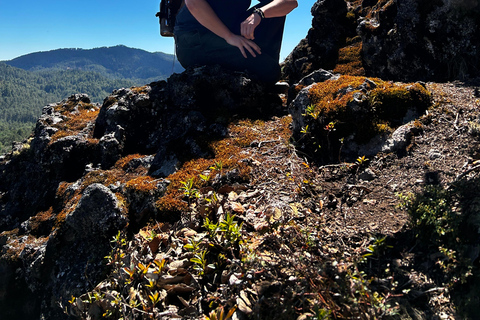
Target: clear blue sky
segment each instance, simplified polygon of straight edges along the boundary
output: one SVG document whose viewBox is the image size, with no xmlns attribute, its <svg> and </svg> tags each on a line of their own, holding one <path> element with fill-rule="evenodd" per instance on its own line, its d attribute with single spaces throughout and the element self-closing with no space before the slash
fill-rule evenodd
<svg viewBox="0 0 480 320">
<path fill-rule="evenodd" d="M 39 51 L 47 51 L 62 48 L 78 48 L 89 49 L 97 47 L 112 46 L 120 44 L 152 52 L 161 51 L 167 53 L 173 53 L 173 38 L 164 38 L 159 35 L 158 19 L 154 16 L 158 9 L 160 0 L 135 1 L 115 0 L 42 0 L 18 0 L 14 1 L 0 0 L 0 60 L 9 60 L 24 54 Z M 281 57 L 285 58 L 306 34 L 311 25 L 312 18 L 310 10 L 316 0 L 298 0 L 299 6 L 288 16 Z M 258 3 L 252 0 L 252 4 Z"/>
</svg>

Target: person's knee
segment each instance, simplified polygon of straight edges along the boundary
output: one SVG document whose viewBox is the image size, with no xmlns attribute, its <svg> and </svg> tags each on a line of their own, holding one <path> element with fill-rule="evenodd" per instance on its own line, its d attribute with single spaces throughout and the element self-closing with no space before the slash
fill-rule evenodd
<svg viewBox="0 0 480 320">
<path fill-rule="evenodd" d="M 262 55 L 260 59 L 255 61 L 253 65 L 248 68 L 249 70 L 255 78 L 267 84 L 274 84 L 280 79 L 281 75 L 281 69 L 278 63 L 272 58 L 265 56 L 267 55 Z M 255 58 L 256 59 L 259 57 Z"/>
<path fill-rule="evenodd" d="M 280 68 L 279 67 L 276 69 L 271 69 L 264 72 L 259 73 L 256 75 L 258 80 L 268 85 L 272 85 L 279 81 L 279 80 L 281 76 Z"/>
</svg>

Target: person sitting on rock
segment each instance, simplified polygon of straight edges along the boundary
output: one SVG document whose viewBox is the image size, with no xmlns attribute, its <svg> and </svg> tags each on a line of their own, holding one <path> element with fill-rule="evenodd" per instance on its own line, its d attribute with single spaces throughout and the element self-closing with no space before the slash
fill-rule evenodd
<svg viewBox="0 0 480 320">
<path fill-rule="evenodd" d="M 259 4 L 250 8 L 251 0 L 185 0 L 185 4 L 177 14 L 174 32 L 175 36 L 176 51 L 179 61 L 184 68 L 206 65 L 218 64 L 227 69 L 235 71 L 247 71 L 250 76 L 264 83 L 274 85 L 280 78 L 281 72 L 279 64 L 279 59 L 286 15 L 298 6 L 297 0 L 260 0 Z"/>
</svg>

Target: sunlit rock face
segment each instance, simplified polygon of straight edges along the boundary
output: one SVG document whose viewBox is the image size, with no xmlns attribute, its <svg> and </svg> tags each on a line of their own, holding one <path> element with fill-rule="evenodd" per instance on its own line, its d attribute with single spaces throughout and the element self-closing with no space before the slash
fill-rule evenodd
<svg viewBox="0 0 480 320">
<path fill-rule="evenodd" d="M 295 83 L 308 74 L 320 68 L 332 71 L 338 62 L 338 52 L 357 36 L 361 42 L 361 60 L 366 75 L 395 81 L 440 81 L 478 77 L 480 73 L 480 8 L 479 0 L 437 0 L 433 1 L 411 0 L 378 0 L 350 1 L 318 0 L 312 9 L 312 27 L 307 36 L 285 60 L 284 77 Z"/>
<path fill-rule="evenodd" d="M 367 73 L 387 79 L 392 79 L 405 81 L 418 80 L 434 80 L 438 81 L 476 77 L 480 74 L 480 62 L 478 58 L 480 53 L 480 8 L 478 0 L 443 0 L 432 1 L 410 0 L 379 1 L 372 9 L 369 15 L 360 20 L 357 30 L 362 37 L 364 66 Z"/>
</svg>

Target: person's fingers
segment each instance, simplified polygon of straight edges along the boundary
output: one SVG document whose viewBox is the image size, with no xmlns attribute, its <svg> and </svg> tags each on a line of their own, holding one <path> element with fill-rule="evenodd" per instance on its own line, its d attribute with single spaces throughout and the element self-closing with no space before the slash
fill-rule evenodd
<svg viewBox="0 0 480 320">
<path fill-rule="evenodd" d="M 245 23 L 242 23 L 241 26 L 241 35 L 245 37 L 246 37 L 247 27 Z"/>
<path fill-rule="evenodd" d="M 241 29 L 241 35 L 247 39 L 250 39 L 250 33 L 248 24 L 242 24 Z"/>
<path fill-rule="evenodd" d="M 261 49 L 255 42 L 251 41 L 249 42 L 251 47 L 259 54 L 261 54 Z"/>
<path fill-rule="evenodd" d="M 254 38 L 254 28 L 252 27 L 250 27 L 248 31 L 247 29 L 248 39 L 253 40 Z"/>
<path fill-rule="evenodd" d="M 250 53 L 253 57 L 256 57 L 255 51 L 254 50 L 251 46 L 247 44 L 245 47 Z"/>
<path fill-rule="evenodd" d="M 238 35 L 231 38 L 227 41 L 230 45 L 235 46 L 239 49 L 244 58 L 248 58 L 246 51 L 247 51 L 254 57 L 258 56 L 257 55 L 257 54 L 261 54 L 261 48 L 254 42 L 239 35 Z"/>
<path fill-rule="evenodd" d="M 257 20 L 256 19 L 255 15 L 251 14 L 247 19 L 241 23 L 241 35 L 247 39 L 253 40 L 254 39 L 254 35 L 255 29 L 258 25 L 261 22 Z"/>
<path fill-rule="evenodd" d="M 246 24 L 245 29 L 244 37 L 248 39 L 253 40 L 254 38 L 254 27 L 251 25 L 247 25 Z"/>
<path fill-rule="evenodd" d="M 246 52 L 245 51 L 243 47 L 244 46 L 240 46 L 238 47 L 241 52 L 241 53 L 245 59 L 246 58 L 247 58 Z"/>
</svg>

